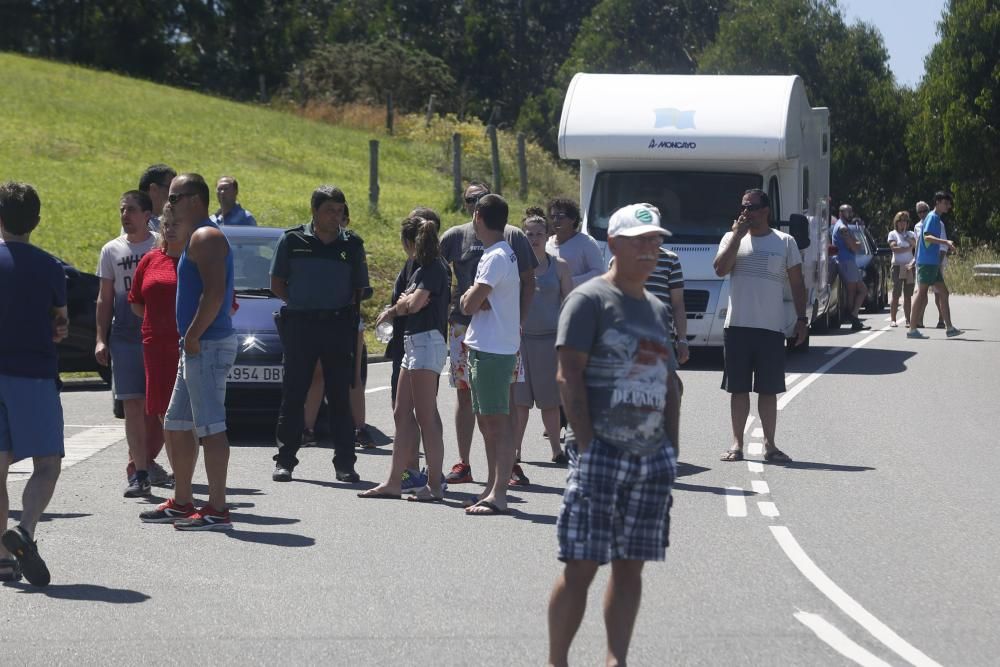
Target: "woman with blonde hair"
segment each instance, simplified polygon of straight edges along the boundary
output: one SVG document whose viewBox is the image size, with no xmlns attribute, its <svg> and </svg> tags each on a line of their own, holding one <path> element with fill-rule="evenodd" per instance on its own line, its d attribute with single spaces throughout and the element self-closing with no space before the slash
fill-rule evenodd
<svg viewBox="0 0 1000 667">
<path fill-rule="evenodd" d="M 893 218 L 894 229 L 888 234 L 888 242 L 893 254 L 892 259 L 891 273 L 892 287 L 890 326 L 897 327 L 897 316 L 901 292 L 904 299 L 903 304 L 907 329 L 910 323 L 911 301 L 915 283 L 914 266 L 914 252 L 916 248 L 916 236 L 913 231 L 908 230 L 910 220 L 909 213 L 905 211 L 899 211 Z"/>
</svg>

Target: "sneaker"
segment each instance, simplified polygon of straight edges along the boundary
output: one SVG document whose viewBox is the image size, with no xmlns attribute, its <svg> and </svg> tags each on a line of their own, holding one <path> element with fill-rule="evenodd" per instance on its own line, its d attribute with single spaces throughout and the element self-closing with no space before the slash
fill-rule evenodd
<svg viewBox="0 0 1000 667">
<path fill-rule="evenodd" d="M 448 484 L 455 484 L 472 483 L 473 479 L 470 465 L 462 462 L 459 462 L 454 465 L 451 470 L 446 476 L 446 480 Z"/>
<path fill-rule="evenodd" d="M 24 578 L 33 585 L 43 587 L 50 583 L 50 574 L 44 561 L 39 555 L 36 542 L 32 540 L 26 530 L 20 526 L 4 531 L 0 539 L 4 547 L 16 558 Z"/>
<path fill-rule="evenodd" d="M 910 321 L 906 319 L 904 327 L 905 326 L 908 329 L 910 329 Z"/>
<path fill-rule="evenodd" d="M 140 513 L 139 517 L 142 522 L 151 523 L 172 523 L 177 520 L 191 518 L 195 513 L 193 502 L 186 505 L 179 505 L 172 498 L 154 508 L 156 509 L 145 511 Z"/>
<path fill-rule="evenodd" d="M 302 436 L 302 446 L 307 447 L 313 445 L 315 445 L 318 441 L 315 431 L 312 429 L 304 429 Z"/>
<path fill-rule="evenodd" d="M 407 469 L 403 471 L 401 478 L 401 494 L 410 494 L 427 485 L 427 477 L 424 471 L 416 471 L 411 469 Z"/>
<path fill-rule="evenodd" d="M 355 430 L 355 446 L 362 449 L 374 449 L 376 446 L 366 426 L 363 426 Z"/>
<path fill-rule="evenodd" d="M 948 337 L 953 337 L 961 335 L 963 331 L 955 327 L 947 328 L 946 335 Z"/>
<path fill-rule="evenodd" d="M 197 511 L 188 518 L 178 520 L 174 522 L 174 529 L 188 531 L 212 531 L 231 530 L 233 527 L 228 508 L 221 511 L 216 510 L 208 504 Z"/>
<path fill-rule="evenodd" d="M 930 337 L 915 329 L 911 329 L 913 330 L 908 331 L 906 335 L 907 339 L 927 339 Z"/>
<path fill-rule="evenodd" d="M 123 497 L 130 498 L 145 497 L 151 495 L 151 484 L 148 474 L 144 472 L 138 473 L 129 480 L 129 484 L 124 492 Z"/>
<path fill-rule="evenodd" d="M 890 322 L 890 327 L 894 328 L 898 327 L 898 323 L 894 320 L 893 320 L 891 321 Z"/>
<path fill-rule="evenodd" d="M 511 475 L 509 483 L 510 486 L 529 486 L 530 481 L 523 471 L 520 465 L 514 465 Z"/>
<path fill-rule="evenodd" d="M 868 330 L 871 329 L 870 325 L 865 324 L 858 318 L 854 318 L 852 321 L 851 330 L 854 331 Z"/>
<path fill-rule="evenodd" d="M 149 481 L 152 486 L 165 487 L 169 487 L 173 486 L 174 480 L 174 475 L 168 472 L 159 464 L 154 459 L 149 466 Z"/>
<path fill-rule="evenodd" d="M 272 480 L 276 482 L 290 482 L 292 479 L 292 469 L 282 465 L 283 464 L 276 464 L 272 476 Z"/>
<path fill-rule="evenodd" d="M 938 329 L 946 329 L 946 325 L 944 321 L 939 321 L 936 325 L 937 330 Z"/>
<path fill-rule="evenodd" d="M 353 466 L 344 469 L 340 469 L 335 467 L 335 476 L 338 481 L 349 483 L 358 483 L 360 480 L 360 476 L 355 470 Z"/>
</svg>

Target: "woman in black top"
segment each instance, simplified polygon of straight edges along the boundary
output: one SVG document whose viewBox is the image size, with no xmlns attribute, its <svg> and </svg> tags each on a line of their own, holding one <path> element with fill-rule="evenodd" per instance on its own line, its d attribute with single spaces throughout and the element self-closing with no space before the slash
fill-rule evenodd
<svg viewBox="0 0 1000 667">
<path fill-rule="evenodd" d="M 394 418 L 396 430 L 391 469 L 387 481 L 358 496 L 376 498 L 399 498 L 401 494 L 401 476 L 408 462 L 414 458 L 418 432 L 424 444 L 429 482 L 409 499 L 421 502 L 442 500 L 443 431 L 437 404 L 438 379 L 447 357 L 445 338 L 451 281 L 450 271 L 440 256 L 437 228 L 433 221 L 410 217 L 403 221 L 401 232 L 402 244 L 414 269 L 406 288 L 396 303 L 381 314 L 376 324 L 405 315 L 403 338 L 403 354 L 394 410 Z"/>
</svg>

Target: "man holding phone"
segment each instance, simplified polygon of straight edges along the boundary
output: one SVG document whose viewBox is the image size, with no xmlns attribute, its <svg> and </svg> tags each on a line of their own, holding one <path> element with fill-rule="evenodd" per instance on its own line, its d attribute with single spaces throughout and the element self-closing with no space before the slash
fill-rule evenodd
<svg viewBox="0 0 1000 667">
<path fill-rule="evenodd" d="M 770 228 L 768 223 L 770 214 L 768 194 L 759 189 L 750 189 L 744 193 L 739 217 L 721 241 L 714 267 L 718 277 L 731 276 L 728 306 L 724 332 L 724 373 L 722 386 L 731 396 L 731 417 L 733 444 L 722 456 L 721 461 L 743 461 L 743 434 L 750 407 L 749 393 L 753 389 L 758 395 L 758 410 L 765 438 L 764 460 L 770 462 L 790 462 L 790 457 L 775 446 L 777 404 L 776 395 L 785 391 L 785 333 L 784 286 L 787 281 L 790 286 L 797 315 L 795 331 L 796 345 L 803 343 L 807 336 L 806 292 L 802 274 L 800 253 L 794 239 L 789 235 Z"/>
</svg>

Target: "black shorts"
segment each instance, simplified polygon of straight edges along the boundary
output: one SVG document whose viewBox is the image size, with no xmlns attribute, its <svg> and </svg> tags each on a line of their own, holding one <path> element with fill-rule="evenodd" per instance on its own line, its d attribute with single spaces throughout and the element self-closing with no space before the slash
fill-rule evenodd
<svg viewBox="0 0 1000 667">
<path fill-rule="evenodd" d="M 783 333 L 764 329 L 740 327 L 729 327 L 724 330 L 724 369 L 722 388 L 730 393 L 747 393 L 751 391 L 761 394 L 776 394 L 785 392 L 785 337 Z"/>
</svg>

